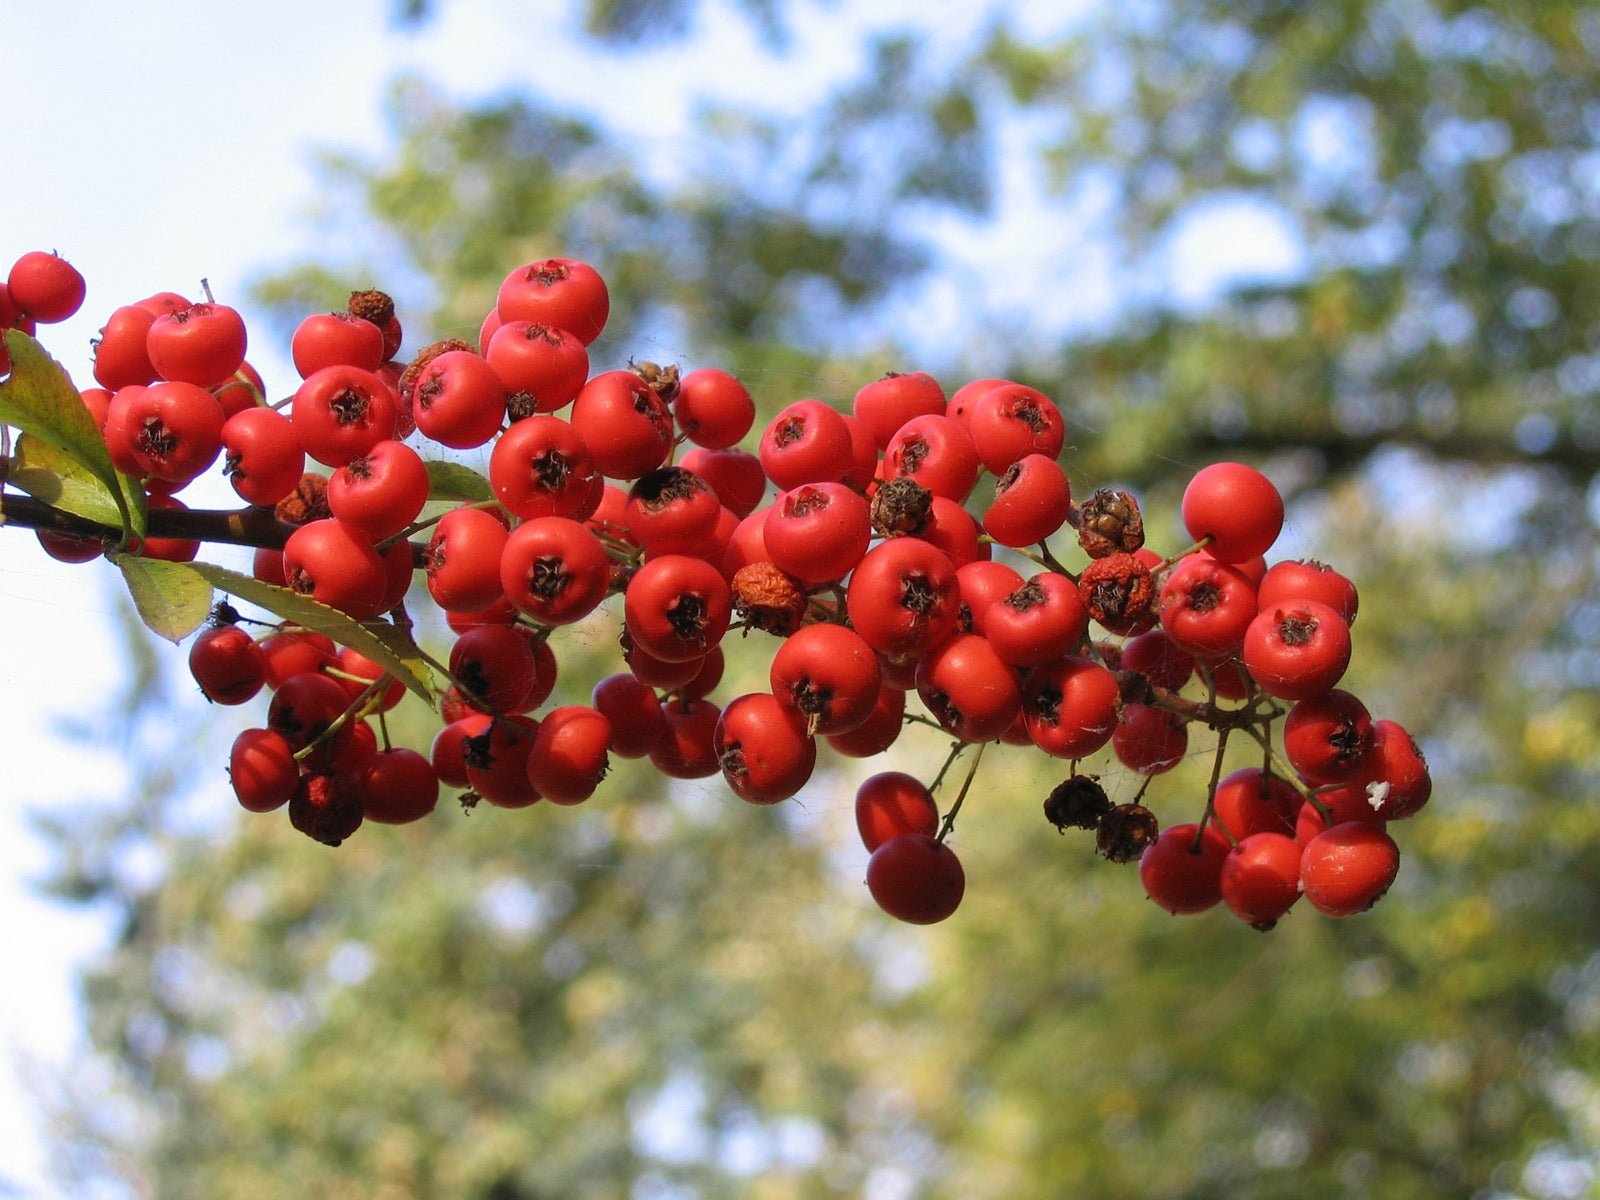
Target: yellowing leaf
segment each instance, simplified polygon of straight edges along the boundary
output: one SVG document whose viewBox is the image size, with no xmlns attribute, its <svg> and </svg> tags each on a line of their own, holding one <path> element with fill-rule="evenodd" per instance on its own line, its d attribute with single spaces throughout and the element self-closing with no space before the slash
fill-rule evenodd
<svg viewBox="0 0 1600 1200">
<path fill-rule="evenodd" d="M 145 496 L 139 485 L 114 469 L 102 435 L 66 371 L 42 349 L 37 341 L 18 330 L 6 330 L 3 337 L 13 365 L 10 377 L 0 384 L 0 422 L 32 435 L 86 469 L 91 476 L 103 483 L 119 514 L 114 523 L 142 537 L 145 531 Z"/>
<path fill-rule="evenodd" d="M 176 643 L 180 642 L 204 623 L 211 610 L 213 591 L 209 583 L 190 569 L 190 565 L 112 552 L 106 556 L 121 570 L 136 608 L 147 627 L 160 636 Z"/>
<path fill-rule="evenodd" d="M 458 501 L 471 503 L 492 500 L 494 496 L 486 479 L 477 472 L 462 464 L 443 460 L 426 461 L 429 483 L 428 499 Z"/>
<path fill-rule="evenodd" d="M 432 706 L 438 698 L 425 660 L 410 634 L 392 625 L 376 622 L 365 624 L 354 620 L 346 614 L 293 591 L 207 563 L 197 562 L 183 565 L 215 587 L 269 611 L 280 618 L 319 632 L 371 659 Z"/>
<path fill-rule="evenodd" d="M 17 439 L 6 477 L 8 483 L 38 500 L 53 507 L 119 529 L 122 523 L 121 511 L 105 482 L 84 465 L 71 458 L 66 452 L 32 434 L 22 433 Z"/>
</svg>

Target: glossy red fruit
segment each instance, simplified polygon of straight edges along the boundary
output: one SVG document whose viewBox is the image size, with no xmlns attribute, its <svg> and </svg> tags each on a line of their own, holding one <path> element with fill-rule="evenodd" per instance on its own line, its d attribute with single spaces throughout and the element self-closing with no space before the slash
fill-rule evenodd
<svg viewBox="0 0 1600 1200">
<path fill-rule="evenodd" d="M 605 677 L 595 685 L 591 697 L 593 707 L 607 718 L 611 727 L 611 750 L 619 756 L 632 759 L 648 756 L 665 734 L 666 722 L 659 699 L 653 689 L 640 681 L 631 673 L 624 672 Z"/>
<path fill-rule="evenodd" d="M 305 672 L 321 672 L 324 668 L 337 666 L 337 648 L 330 638 L 313 630 L 299 629 L 285 629 L 266 638 L 260 644 L 265 656 L 266 680 L 269 687 L 275 690 L 288 679 Z"/>
<path fill-rule="evenodd" d="M 814 736 L 848 732 L 865 722 L 876 707 L 883 679 L 876 653 L 858 633 L 837 624 L 821 623 L 803 627 L 784 640 L 773 656 L 768 674 L 772 695 Z"/>
<path fill-rule="evenodd" d="M 946 415 L 946 401 L 943 390 L 936 379 L 923 372 L 902 374 L 892 372 L 858 390 L 852 402 L 852 414 L 865 425 L 872 435 L 878 450 L 883 450 L 906 422 L 916 417 L 928 415 Z"/>
<path fill-rule="evenodd" d="M 557 257 L 540 260 L 518 268 L 505 277 L 498 292 L 496 312 L 500 322 L 530 321 L 570 332 L 585 346 L 591 344 L 603 330 L 609 314 L 609 293 L 603 278 L 594 267 L 578 260 Z"/>
<path fill-rule="evenodd" d="M 436 806 L 440 788 L 440 781 L 428 758 L 409 748 L 391 747 L 368 756 L 355 770 L 354 776 L 365 819 L 387 824 L 404 824 L 419 820 L 432 812 Z"/>
<path fill-rule="evenodd" d="M 588 528 L 571 519 L 551 516 L 526 521 L 509 535 L 500 557 L 500 582 L 505 598 L 521 612 L 543 625 L 565 625 L 582 619 L 603 601 L 609 587 L 611 563 L 602 544 Z"/>
<path fill-rule="evenodd" d="M 671 449 L 674 431 L 670 411 L 657 394 L 632 371 L 616 370 L 595 375 L 581 388 L 569 415 L 570 423 L 588 447 L 597 470 L 612 479 L 636 479 L 663 465 Z"/>
<path fill-rule="evenodd" d="M 335 722 L 342 717 L 349 705 L 348 697 L 341 686 L 329 676 L 316 672 L 303 672 L 286 679 L 274 692 L 267 712 L 267 726 L 282 736 L 296 752 L 323 739 Z"/>
<path fill-rule="evenodd" d="M 1116 677 L 1104 665 L 1084 657 L 1068 656 L 1037 667 L 1028 675 L 1022 709 L 1030 737 L 1040 749 L 1057 758 L 1076 760 L 1097 752 L 1110 741 L 1118 726 L 1120 694 Z"/>
<path fill-rule="evenodd" d="M 1209 555 L 1193 554 L 1185 556 L 1171 569 L 1161 587 L 1158 600 L 1160 625 L 1180 648 L 1192 655 L 1217 657 L 1235 654 L 1242 644 L 1246 631 L 1258 612 L 1256 591 L 1242 571 Z"/>
<path fill-rule="evenodd" d="M 688 700 L 670 697 L 660 703 L 665 725 L 664 736 L 648 755 L 653 766 L 668 777 L 683 779 L 707 778 L 718 773 L 720 766 L 714 737 L 722 711 L 718 705 L 706 699 Z"/>
<path fill-rule="evenodd" d="M 241 730 L 235 739 L 230 750 L 228 771 L 231 784 L 239 803 L 248 811 L 259 813 L 272 811 L 287 804 L 299 780 L 299 767 L 293 757 L 293 749 L 279 733 L 263 727 Z"/>
<path fill-rule="evenodd" d="M 308 456 L 329 467 L 339 467 L 371 451 L 377 443 L 392 438 L 396 431 L 396 406 L 393 392 L 383 380 L 370 371 L 339 365 L 322 368 L 305 379 L 293 397 L 290 413 L 297 435 Z"/>
<path fill-rule="evenodd" d="M 332 366 L 346 366 L 374 373 L 386 358 L 383 331 L 373 322 L 347 312 L 312 313 L 301 321 L 291 338 L 291 357 L 302 379 L 307 379 L 318 371 Z"/>
<path fill-rule="evenodd" d="M 428 591 L 437 604 L 446 610 L 477 611 L 507 601 L 501 578 L 502 557 L 509 536 L 505 524 L 487 511 L 465 506 L 446 513 L 436 525 L 425 556 Z"/>
<path fill-rule="evenodd" d="M 109 450 L 115 445 L 114 460 L 123 459 L 137 476 L 148 476 L 181 486 L 198 477 L 215 462 L 222 448 L 224 416 L 214 397 L 203 388 L 187 382 L 162 382 L 149 387 L 126 387 L 115 393 L 108 405 L 105 431 Z"/>
<path fill-rule="evenodd" d="M 494 717 L 482 733 L 463 741 L 463 753 L 469 786 L 487 802 L 503 808 L 524 808 L 542 798 L 528 778 L 527 765 L 538 733 L 539 723 L 531 718 L 518 715 Z"/>
<path fill-rule="evenodd" d="M 1179 647 L 1163 629 L 1152 629 L 1136 636 L 1122 646 L 1121 669 L 1142 673 L 1156 687 L 1177 690 L 1183 687 L 1193 674 L 1196 665 L 1194 656 Z"/>
<path fill-rule="evenodd" d="M 965 424 L 984 468 L 997 477 L 1004 475 L 1011 466 L 1027 456 L 1039 455 L 1053 462 L 1060 454 L 1065 442 L 1065 425 L 1059 409 L 1044 393 L 1025 385 L 1007 384 L 985 391 L 973 404 Z"/>
<path fill-rule="evenodd" d="M 674 418 L 678 427 L 694 446 L 723 451 L 736 445 L 751 429 L 755 415 L 755 404 L 746 387 L 733 375 L 715 368 L 700 368 L 687 373 L 680 379 L 678 393 L 672 404 Z"/>
<path fill-rule="evenodd" d="M 590 360 L 585 344 L 569 331 L 532 321 L 514 320 L 503 323 L 490 338 L 484 356 L 508 392 L 507 407 L 515 420 L 535 413 L 553 413 L 571 403 L 588 380 Z"/>
<path fill-rule="evenodd" d="M 431 439 L 454 449 L 470 449 L 485 445 L 506 420 L 507 394 L 505 385 L 490 365 L 481 357 L 463 349 L 440 353 L 428 362 L 417 377 L 411 393 L 411 411 L 418 430 Z"/>
<path fill-rule="evenodd" d="M 1119 760 L 1130 769 L 1146 775 L 1163 773 L 1176 767 L 1187 751 L 1187 725 L 1177 715 L 1158 708 L 1131 703 L 1124 705 L 1122 717 L 1112 738 L 1113 748 Z"/>
<path fill-rule="evenodd" d="M 429 763 L 442 785 L 460 789 L 469 787 L 465 755 L 468 740 L 484 734 L 489 728 L 492 719 L 488 714 L 475 713 L 457 719 L 442 727 L 432 743 Z"/>
<path fill-rule="evenodd" d="M 977 634 L 956 634 L 919 660 L 916 675 L 917 690 L 926 707 L 943 728 L 964 742 L 982 742 L 997 739 L 1009 728 L 1021 710 L 1022 692 L 1016 669 L 1000 657 L 988 640 Z"/>
<path fill-rule="evenodd" d="M 1320 912 L 1335 917 L 1352 915 L 1369 909 L 1388 890 L 1398 872 L 1399 852 L 1392 838 L 1379 826 L 1357 821 L 1337 825 L 1312 838 L 1305 846 L 1300 863 L 1300 877 L 1306 899 Z"/>
<path fill-rule="evenodd" d="M 633 483 L 624 506 L 624 521 L 633 541 L 652 556 L 667 554 L 690 554 L 713 533 L 723 506 L 710 485 L 692 472 L 681 467 L 667 466 L 648 472 Z"/>
<path fill-rule="evenodd" d="M 1263 831 L 1241 839 L 1224 860 L 1221 878 L 1222 899 L 1237 917 L 1258 929 L 1270 929 L 1300 898 L 1301 847 L 1292 838 L 1277 832 Z"/>
<path fill-rule="evenodd" d="M 1141 854 L 1139 866 L 1140 878 L 1149 898 L 1162 908 L 1174 914 L 1194 914 L 1215 906 L 1222 898 L 1220 881 L 1224 862 L 1231 848 L 1228 840 L 1210 824 L 1202 830 L 1196 823 L 1167 826 Z"/>
<path fill-rule="evenodd" d="M 755 692 L 735 698 L 724 707 L 714 731 L 714 745 L 719 766 L 730 790 L 750 804 L 775 804 L 794 795 L 808 781 L 815 766 L 816 746 L 799 714 L 784 706 L 768 692 Z"/>
<path fill-rule="evenodd" d="M 328 479 L 327 500 L 334 517 L 360 532 L 375 543 L 394 536 L 416 521 L 428 497 L 430 482 L 426 465 L 419 454 L 403 441 L 386 440 L 378 443 L 367 452 L 336 469 Z"/>
<path fill-rule="evenodd" d="M 451 647 L 449 666 L 451 677 L 456 680 L 465 700 L 475 708 L 492 713 L 505 713 L 523 711 L 535 684 L 537 672 L 534 654 L 525 637 L 516 628 L 486 624 L 461 633 Z"/>
<path fill-rule="evenodd" d="M 990 560 L 976 560 L 958 567 L 956 574 L 961 600 L 970 619 L 970 631 L 985 635 L 987 613 L 990 606 L 1022 588 L 1026 582 L 1019 572 L 1007 564 Z"/>
<path fill-rule="evenodd" d="M 294 492 L 304 472 L 305 456 L 289 419 L 280 412 L 267 407 L 251 406 L 227 418 L 220 431 L 224 457 L 223 471 L 237 494 L 249 504 L 270 507 Z"/>
<path fill-rule="evenodd" d="M 1072 506 L 1070 485 L 1063 470 L 1053 458 L 1031 453 L 1009 465 L 996 482 L 995 497 L 983 514 L 984 531 L 1003 546 L 1021 547 L 1044 541 L 1055 533 L 1067 522 Z"/>
<path fill-rule="evenodd" d="M 959 614 L 960 594 L 954 565 L 939 548 L 919 539 L 906 537 L 889 539 L 868 550 L 852 574 L 847 589 L 847 608 L 852 626 L 876 650 L 897 658 L 917 657 L 935 648 L 955 632 Z"/>
<path fill-rule="evenodd" d="M 333 518 L 307 522 L 291 533 L 283 548 L 285 578 L 289 588 L 361 621 L 379 613 L 388 585 L 385 565 L 368 537 Z"/>
<path fill-rule="evenodd" d="M 1234 840 L 1240 841 L 1256 833 L 1272 832 L 1292 837 L 1302 800 L 1301 794 L 1286 780 L 1279 776 L 1266 774 L 1257 766 L 1237 769 L 1219 781 L 1213 800 L 1215 819 Z"/>
<path fill-rule="evenodd" d="M 903 921 L 914 924 L 933 924 L 948 918 L 958 907 L 964 893 L 965 877 L 960 861 L 949 847 L 922 833 L 905 833 L 885 841 L 874 850 L 867 866 L 866 881 L 870 894 L 883 911 Z"/>
<path fill-rule="evenodd" d="M 871 514 L 866 500 L 842 483 L 803 484 L 780 494 L 769 508 L 763 530 L 763 542 L 772 562 L 786 573 L 808 585 L 842 580 L 858 564 L 872 537 Z"/>
<path fill-rule="evenodd" d="M 735 449 L 711 450 L 697 447 L 684 455 L 680 465 L 693 472 L 712 486 L 722 504 L 742 519 L 755 511 L 765 493 L 768 481 L 757 457 L 746 451 Z"/>
<path fill-rule="evenodd" d="M 236 310 L 226 305 L 202 302 L 159 315 L 150 326 L 146 336 L 146 349 L 150 362 L 162 379 L 210 388 L 226 381 L 242 366 L 247 349 L 247 332 L 242 318 Z"/>
<path fill-rule="evenodd" d="M 665 555 L 645 562 L 630 579 L 624 595 L 624 624 L 636 647 L 664 662 L 681 662 L 700 659 L 723 638 L 731 617 L 732 593 L 720 570 L 703 560 L 681 555 Z"/>
<path fill-rule="evenodd" d="M 1084 639 L 1088 626 L 1088 615 L 1076 586 L 1066 576 L 1050 571 L 1037 574 L 997 602 L 987 613 L 983 631 L 997 652 L 1006 662 L 1019 667 L 1038 667 L 1071 653 Z"/>
<path fill-rule="evenodd" d="M 804 399 L 787 405 L 766 427 L 758 444 L 758 457 L 766 476 L 782 491 L 808 483 L 839 482 L 849 472 L 854 463 L 852 438 L 841 414 L 825 403 L 812 399 Z"/>
<path fill-rule="evenodd" d="M 1265 553 L 1276 539 L 1284 521 L 1284 502 L 1276 487 L 1261 472 L 1244 464 L 1223 461 L 1200 469 L 1187 485 L 1181 502 L 1182 518 L 1187 531 L 1197 542 L 1209 537 L 1208 550 L 1222 561 L 1237 563 Z"/>
<path fill-rule="evenodd" d="M 854 809 L 856 824 L 863 843 L 869 854 L 893 837 L 909 833 L 918 833 L 931 837 L 936 834 L 940 819 L 937 805 L 929 789 L 919 780 L 905 772 L 889 771 L 873 775 L 860 784 L 856 793 Z"/>
<path fill-rule="evenodd" d="M 1324 563 L 1308 560 L 1278 562 L 1265 570 L 1256 590 L 1259 608 L 1265 608 L 1304 599 L 1314 600 L 1327 605 L 1340 613 L 1347 625 L 1353 624 L 1359 605 L 1359 598 L 1354 584 L 1346 577 Z"/>
<path fill-rule="evenodd" d="M 266 681 L 266 655 L 245 630 L 236 625 L 221 625 L 204 629 L 191 644 L 188 660 L 191 673 L 203 694 L 212 702 L 231 706 L 245 703 L 256 695 Z"/>
<path fill-rule="evenodd" d="M 96 380 L 103 387 L 113 392 L 127 385 L 148 385 L 158 378 L 157 370 L 150 360 L 146 343 L 149 329 L 157 315 L 137 305 L 126 305 L 116 309 L 101 328 L 99 338 L 93 343 L 94 355 L 93 373 Z"/>
<path fill-rule="evenodd" d="M 1284 751 L 1290 763 L 1309 784 L 1318 785 L 1344 782 L 1358 771 L 1371 753 L 1373 742 L 1373 722 L 1365 704 L 1351 692 L 1333 688 L 1323 693 L 1297 702 L 1285 719 L 1283 729 Z"/>
<path fill-rule="evenodd" d="M 86 287 L 83 276 L 64 259 L 52 253 L 32 250 L 19 257 L 12 266 L 6 282 L 11 302 L 27 316 L 40 323 L 50 324 L 65 321 L 76 313 L 83 303 Z"/>
<path fill-rule="evenodd" d="M 1287 700 L 1302 700 L 1326 692 L 1337 684 L 1348 665 L 1351 652 L 1350 630 L 1338 612 L 1315 601 L 1298 601 L 1288 605 L 1278 605 L 1259 613 L 1248 626 L 1241 650 L 1242 663 L 1253 679 L 1269 694 Z"/>
<path fill-rule="evenodd" d="M 1371 753 L 1353 773 L 1349 785 L 1352 790 L 1364 791 L 1373 804 L 1374 811 L 1385 820 L 1397 820 L 1412 816 L 1428 802 L 1432 790 L 1431 777 L 1421 749 L 1404 728 L 1394 721 L 1380 720 L 1373 724 L 1373 743 Z"/>
<path fill-rule="evenodd" d="M 609 719 L 595 708 L 581 705 L 568 705 L 553 709 L 541 719 L 538 734 L 527 764 L 528 780 L 547 800 L 560 805 L 579 804 L 593 794 L 609 768 L 608 749 L 612 740 L 612 728 Z"/>
<path fill-rule="evenodd" d="M 900 427 L 884 450 L 882 475 L 886 481 L 909 477 L 935 494 L 959 504 L 965 500 L 975 484 L 981 463 L 967 428 L 947 416 L 931 415 L 912 418 Z"/>
<path fill-rule="evenodd" d="M 870 758 L 882 753 L 895 743 L 903 727 L 906 690 L 885 685 L 881 690 L 872 712 L 862 724 L 847 733 L 826 735 L 829 745 L 835 752 L 849 757 Z"/>
</svg>

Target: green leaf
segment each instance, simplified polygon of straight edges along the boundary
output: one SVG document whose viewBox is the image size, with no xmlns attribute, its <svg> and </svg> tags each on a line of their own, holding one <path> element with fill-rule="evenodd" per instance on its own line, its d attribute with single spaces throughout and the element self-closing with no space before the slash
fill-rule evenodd
<svg viewBox="0 0 1600 1200">
<path fill-rule="evenodd" d="M 103 436 L 66 371 L 45 352 L 37 341 L 18 330 L 6 330 L 3 337 L 13 365 L 10 377 L 0 385 L 0 421 L 40 439 L 101 482 L 117 510 L 116 519 L 108 523 L 122 527 L 141 538 L 145 531 L 145 496 L 139 484 L 114 469 Z"/>
<path fill-rule="evenodd" d="M 106 556 L 121 570 L 135 605 L 146 626 L 161 637 L 178 644 L 202 625 L 211 611 L 213 592 L 211 585 L 191 569 L 191 565 L 112 552 Z"/>
<path fill-rule="evenodd" d="M 486 479 L 477 472 L 462 464 L 444 460 L 431 460 L 426 462 L 429 481 L 428 499 L 458 501 L 472 503 L 493 500 L 494 496 Z"/>
<path fill-rule="evenodd" d="M 36 499 L 55 508 L 116 528 L 122 525 L 121 511 L 105 482 L 65 452 L 32 434 L 22 432 L 16 440 L 14 452 L 8 463 L 6 481 Z"/>
<path fill-rule="evenodd" d="M 371 659 L 432 706 L 438 702 L 425 657 L 408 633 L 389 623 L 359 623 L 346 614 L 293 591 L 207 563 L 197 562 L 183 565 L 211 585 L 287 620 L 321 633 Z"/>
</svg>

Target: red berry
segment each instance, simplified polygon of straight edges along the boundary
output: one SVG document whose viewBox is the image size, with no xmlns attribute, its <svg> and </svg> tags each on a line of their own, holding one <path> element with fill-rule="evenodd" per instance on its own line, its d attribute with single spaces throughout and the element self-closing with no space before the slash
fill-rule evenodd
<svg viewBox="0 0 1600 1200">
<path fill-rule="evenodd" d="M 1318 911 L 1331 916 L 1347 916 L 1367 910 L 1388 890 L 1398 872 L 1399 856 L 1397 845 L 1381 827 L 1363 822 L 1349 822 L 1331 828 L 1311 839 L 1302 853 L 1300 876 L 1307 899 Z"/>
<path fill-rule="evenodd" d="M 31 251 L 22 255 L 12 266 L 6 282 L 11 302 L 26 315 L 39 323 L 52 324 L 67 320 L 79 310 L 85 297 L 86 285 L 83 276 L 65 260 L 54 254 L 41 251 Z"/>
<path fill-rule="evenodd" d="M 1284 503 L 1276 487 L 1262 473 L 1242 463 L 1222 462 L 1202 468 L 1191 480 L 1184 493 L 1181 506 L 1184 525 L 1196 542 L 1209 537 L 1208 550 L 1224 562 L 1238 563 L 1264 553 L 1276 539 L 1284 519 Z"/>
<path fill-rule="evenodd" d="M 884 842 L 874 850 L 867 866 L 866 882 L 874 901 L 889 915 L 912 924 L 931 924 L 944 920 L 957 909 L 964 893 L 965 877 L 960 861 L 950 848 L 927 834 L 914 832 L 899 835 Z"/>
<path fill-rule="evenodd" d="M 863 843 L 869 854 L 893 837 L 908 833 L 920 833 L 930 837 L 936 834 L 939 823 L 938 807 L 926 785 L 911 775 L 896 770 L 873 775 L 859 785 L 855 800 L 855 820 Z"/>
<path fill-rule="evenodd" d="M 1213 907 L 1222 897 L 1220 880 L 1224 862 L 1230 850 L 1230 842 L 1210 824 L 1203 829 L 1193 823 L 1167 827 L 1141 853 L 1139 868 L 1141 881 L 1149 897 L 1159 906 L 1174 914 L 1194 914 Z"/>
</svg>

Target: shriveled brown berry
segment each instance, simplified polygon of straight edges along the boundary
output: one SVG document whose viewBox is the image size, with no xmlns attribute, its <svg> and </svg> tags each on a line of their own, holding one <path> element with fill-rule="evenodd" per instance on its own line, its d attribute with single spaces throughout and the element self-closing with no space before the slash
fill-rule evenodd
<svg viewBox="0 0 1600 1200">
<path fill-rule="evenodd" d="M 325 845 L 337 846 L 363 823 L 364 808 L 354 777 L 341 774 L 311 774 L 302 776 L 289 803 L 289 815 L 292 827 Z"/>
<path fill-rule="evenodd" d="M 1137 861 L 1148 846 L 1155 842 L 1159 833 L 1159 823 L 1151 811 L 1137 803 L 1127 803 L 1114 807 L 1102 817 L 1096 833 L 1096 850 L 1110 862 L 1123 863 Z"/>
<path fill-rule="evenodd" d="M 1131 553 L 1144 545 L 1144 529 L 1141 511 L 1136 497 L 1128 491 L 1100 488 L 1081 504 L 1073 506 L 1071 522 L 1077 529 L 1080 545 L 1091 558 L 1099 559 L 1118 553 Z"/>
<path fill-rule="evenodd" d="M 902 476 L 880 485 L 873 498 L 870 511 L 872 525 L 876 532 L 882 537 L 918 536 L 925 530 L 931 517 L 933 492 L 909 477 Z"/>
<path fill-rule="evenodd" d="M 1112 807 L 1109 798 L 1095 776 L 1075 774 L 1054 788 L 1044 803 L 1044 812 L 1048 820 L 1063 834 L 1068 828 L 1095 830 Z"/>
<path fill-rule="evenodd" d="M 396 309 L 393 299 L 386 293 L 377 289 L 368 289 L 351 293 L 346 310 L 352 315 L 367 320 L 381 329 L 395 316 Z"/>
<path fill-rule="evenodd" d="M 807 610 L 807 596 L 800 582 L 769 562 L 754 562 L 738 569 L 732 579 L 733 609 L 748 627 L 786 637 L 800 627 Z"/>
<path fill-rule="evenodd" d="M 629 369 L 636 375 L 664 402 L 670 405 L 676 398 L 680 389 L 681 370 L 677 364 L 660 365 L 647 360 L 630 361 Z"/>
<path fill-rule="evenodd" d="M 1139 632 L 1153 625 L 1158 594 L 1151 571 L 1133 554 L 1117 553 L 1091 562 L 1079 577 L 1079 590 L 1090 617 L 1113 634 L 1127 635 Z"/>
<path fill-rule="evenodd" d="M 332 515 L 327 499 L 327 478 L 321 475 L 310 472 L 303 474 L 295 490 L 275 505 L 274 513 L 278 520 L 297 526 L 328 518 Z"/>
</svg>

